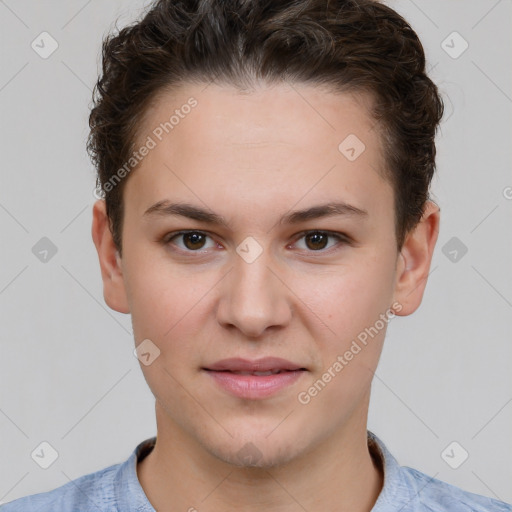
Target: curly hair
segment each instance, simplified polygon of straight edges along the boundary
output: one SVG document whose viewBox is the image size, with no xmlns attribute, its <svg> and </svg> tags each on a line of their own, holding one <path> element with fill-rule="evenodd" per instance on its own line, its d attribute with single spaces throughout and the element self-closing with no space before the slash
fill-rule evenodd
<svg viewBox="0 0 512 512">
<path fill-rule="evenodd" d="M 149 106 L 161 92 L 190 83 L 205 83 L 216 81 L 244 89 L 259 81 L 271 83 L 287 81 L 332 87 L 333 91 L 370 93 L 373 100 L 371 112 L 379 128 L 385 157 L 385 173 L 394 190 L 396 239 L 399 251 L 407 234 L 420 220 L 429 196 L 429 188 L 435 169 L 435 134 L 443 113 L 443 103 L 436 86 L 426 74 L 424 49 L 417 35 L 408 23 L 392 9 L 374 0 L 158 0 L 152 4 L 141 19 L 105 38 L 102 48 L 102 72 L 94 88 L 87 150 L 97 170 L 97 188 L 105 199 L 113 240 L 120 254 L 123 217 L 122 192 L 126 179 L 113 186 L 106 186 L 129 158 L 143 117 Z"/>
</svg>

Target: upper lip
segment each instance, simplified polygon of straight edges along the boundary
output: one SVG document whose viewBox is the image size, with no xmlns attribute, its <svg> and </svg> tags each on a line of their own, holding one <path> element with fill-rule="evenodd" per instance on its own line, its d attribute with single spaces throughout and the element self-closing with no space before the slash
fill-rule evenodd
<svg viewBox="0 0 512 512">
<path fill-rule="evenodd" d="M 284 359 L 276 357 L 264 357 L 256 360 L 251 360 L 240 358 L 231 358 L 220 360 L 204 368 L 205 370 L 222 371 L 231 371 L 260 372 L 275 370 L 287 370 L 291 371 L 296 370 L 304 370 L 305 368 L 300 365 Z"/>
</svg>

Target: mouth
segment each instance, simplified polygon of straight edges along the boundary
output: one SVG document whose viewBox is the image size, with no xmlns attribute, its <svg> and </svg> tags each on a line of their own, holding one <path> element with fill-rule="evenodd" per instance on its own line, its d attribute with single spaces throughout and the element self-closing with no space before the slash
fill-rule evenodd
<svg viewBox="0 0 512 512">
<path fill-rule="evenodd" d="M 286 371 L 294 371 L 292 370 L 271 369 L 273 370 L 263 371 L 239 371 L 225 370 L 221 370 L 219 371 L 228 372 L 237 375 L 248 375 L 261 376 L 274 375 L 282 373 Z M 216 371 L 214 370 L 209 370 L 212 371 Z"/>
<path fill-rule="evenodd" d="M 254 360 L 239 358 L 232 358 L 220 360 L 202 369 L 213 371 L 228 371 L 233 373 L 248 374 L 254 374 L 263 373 L 268 374 L 288 371 L 307 370 L 300 365 L 284 359 L 276 357 L 266 357 Z"/>
<path fill-rule="evenodd" d="M 297 382 L 308 370 L 304 367 L 289 361 L 279 358 L 267 357 L 256 360 L 249 360 L 237 358 L 221 360 L 207 367 L 202 368 L 213 380 L 218 387 L 229 394 L 246 399 L 263 399 L 273 395 Z"/>
</svg>

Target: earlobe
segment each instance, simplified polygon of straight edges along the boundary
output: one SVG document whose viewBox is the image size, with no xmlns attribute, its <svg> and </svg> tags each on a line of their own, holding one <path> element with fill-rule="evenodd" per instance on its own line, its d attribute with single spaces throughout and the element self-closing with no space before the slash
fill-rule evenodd
<svg viewBox="0 0 512 512">
<path fill-rule="evenodd" d="M 407 235 L 398 258 L 397 265 L 394 300 L 402 305 L 401 309 L 397 314 L 403 317 L 412 313 L 420 306 L 426 285 L 434 249 L 438 237 L 440 218 L 439 208 L 433 201 L 427 201 L 422 218 L 415 228 Z"/>
<path fill-rule="evenodd" d="M 92 236 L 98 255 L 103 283 L 104 300 L 110 308 L 121 313 L 129 313 L 130 311 L 127 298 L 121 258 L 113 240 L 107 215 L 105 201 L 102 198 L 94 203 L 93 208 Z"/>
</svg>

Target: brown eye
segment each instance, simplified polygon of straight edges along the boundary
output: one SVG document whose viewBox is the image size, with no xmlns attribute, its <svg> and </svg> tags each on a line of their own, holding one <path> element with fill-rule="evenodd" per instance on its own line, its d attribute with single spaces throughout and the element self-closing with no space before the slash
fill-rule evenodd
<svg viewBox="0 0 512 512">
<path fill-rule="evenodd" d="M 183 231 L 170 236 L 165 237 L 163 241 L 165 245 L 173 246 L 184 252 L 192 253 L 215 248 L 215 242 L 210 235 L 200 231 Z"/>
<path fill-rule="evenodd" d="M 319 250 L 323 249 L 327 246 L 329 235 L 319 232 L 313 232 L 308 234 L 304 236 L 306 245 L 309 249 L 314 250 Z"/>
<path fill-rule="evenodd" d="M 343 233 L 324 231 L 311 230 L 307 232 L 304 232 L 300 238 L 295 243 L 295 247 L 303 251 L 312 252 L 326 253 L 331 249 L 341 248 L 343 246 L 352 245 L 351 239 Z"/>
<path fill-rule="evenodd" d="M 201 233 L 193 232 L 191 233 L 186 233 L 182 235 L 184 244 L 187 249 L 191 250 L 195 250 L 203 248 L 205 244 L 206 236 Z"/>
</svg>

